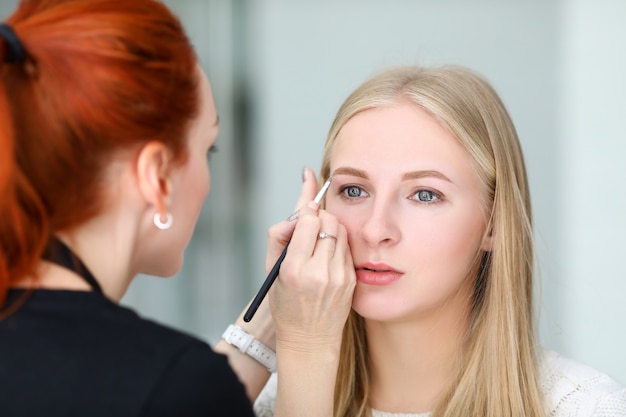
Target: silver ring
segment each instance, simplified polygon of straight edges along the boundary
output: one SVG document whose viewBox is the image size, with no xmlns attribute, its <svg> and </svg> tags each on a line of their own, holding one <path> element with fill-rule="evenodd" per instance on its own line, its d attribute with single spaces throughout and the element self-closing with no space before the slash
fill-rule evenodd
<svg viewBox="0 0 626 417">
<path fill-rule="evenodd" d="M 330 238 L 336 241 L 337 241 L 337 238 L 335 236 L 328 234 L 324 232 L 320 232 L 318 235 L 318 239 L 321 239 Z"/>
</svg>

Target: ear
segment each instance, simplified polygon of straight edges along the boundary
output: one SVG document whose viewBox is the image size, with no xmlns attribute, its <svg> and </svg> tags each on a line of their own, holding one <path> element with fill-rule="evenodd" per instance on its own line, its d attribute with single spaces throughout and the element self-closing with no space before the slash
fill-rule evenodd
<svg viewBox="0 0 626 417">
<path fill-rule="evenodd" d="M 155 206 L 156 212 L 164 216 L 167 213 L 170 202 L 172 190 L 172 184 L 170 176 L 172 165 L 169 149 L 161 142 L 155 141 L 151 141 L 141 148 L 136 161 L 136 170 L 139 189 L 147 204 Z"/>
</svg>

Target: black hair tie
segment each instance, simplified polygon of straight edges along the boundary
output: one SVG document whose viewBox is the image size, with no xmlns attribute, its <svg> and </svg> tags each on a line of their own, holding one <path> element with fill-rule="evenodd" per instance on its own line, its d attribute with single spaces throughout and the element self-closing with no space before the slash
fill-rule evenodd
<svg viewBox="0 0 626 417">
<path fill-rule="evenodd" d="M 7 53 L 4 61 L 10 63 L 15 62 L 23 62 L 26 58 L 26 52 L 21 42 L 18 38 L 13 29 L 8 25 L 4 23 L 0 23 L 0 38 L 4 39 L 7 46 Z"/>
</svg>

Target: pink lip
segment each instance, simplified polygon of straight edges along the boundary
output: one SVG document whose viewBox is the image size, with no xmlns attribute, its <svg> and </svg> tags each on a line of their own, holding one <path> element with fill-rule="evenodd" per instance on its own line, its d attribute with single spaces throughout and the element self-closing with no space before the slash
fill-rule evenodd
<svg viewBox="0 0 626 417">
<path fill-rule="evenodd" d="M 385 264 L 380 264 L 367 263 L 360 265 L 355 268 L 358 281 L 364 284 L 373 285 L 388 285 L 398 280 L 402 277 L 403 273 Z"/>
</svg>

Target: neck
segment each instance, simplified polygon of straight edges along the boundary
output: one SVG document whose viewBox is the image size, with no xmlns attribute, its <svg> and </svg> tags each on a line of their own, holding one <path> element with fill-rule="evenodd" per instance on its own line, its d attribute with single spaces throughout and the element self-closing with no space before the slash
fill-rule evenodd
<svg viewBox="0 0 626 417">
<path fill-rule="evenodd" d="M 384 411 L 404 413 L 419 413 L 432 411 L 443 393 L 453 381 L 456 375 L 457 363 L 464 348 L 464 341 L 468 326 L 469 302 L 453 302 L 419 318 L 399 322 L 383 322 L 366 320 L 367 338 L 372 381 L 371 402 L 372 407 Z"/>
<path fill-rule="evenodd" d="M 94 221 L 86 225 L 71 235 L 65 235 L 59 236 L 81 260 L 94 276 L 106 297 L 118 303 L 127 290 L 135 274 L 131 270 L 130 256 L 132 252 L 131 240 L 127 233 L 115 228 L 106 232 L 105 222 Z M 82 278 L 72 272 L 68 272 L 84 282 Z"/>
<path fill-rule="evenodd" d="M 134 229 L 130 224 L 125 225 L 120 221 L 115 222 L 106 217 L 99 217 L 88 222 L 70 233 L 58 233 L 57 238 L 65 243 L 75 255 L 79 257 L 97 281 L 106 297 L 115 302 L 119 302 L 136 274 L 133 270 L 131 262 L 135 239 Z M 26 287 L 62 290 L 91 291 L 91 287 L 82 277 L 75 272 L 47 261 L 42 261 L 36 280 L 30 279 L 25 279 L 18 283 L 16 287 Z"/>
</svg>

